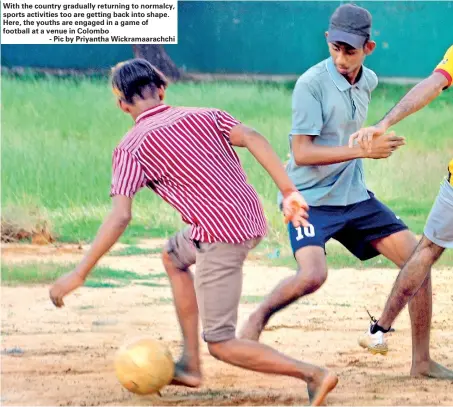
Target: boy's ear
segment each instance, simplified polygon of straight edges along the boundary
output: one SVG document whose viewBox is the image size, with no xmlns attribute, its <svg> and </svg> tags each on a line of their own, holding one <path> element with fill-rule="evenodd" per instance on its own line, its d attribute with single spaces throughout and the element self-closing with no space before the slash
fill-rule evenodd
<svg viewBox="0 0 453 407">
<path fill-rule="evenodd" d="M 117 99 L 117 104 L 120 109 L 124 112 L 126 113 L 130 113 L 130 109 L 129 104 L 125 102 L 125 101 L 121 99 Z"/>
<path fill-rule="evenodd" d="M 370 55 L 375 50 L 376 46 L 376 42 L 370 40 L 369 42 L 368 40 L 364 47 L 364 51 L 366 55 Z"/>
<path fill-rule="evenodd" d="M 158 92 L 158 96 L 161 102 L 162 101 L 163 101 L 165 97 L 165 88 L 166 87 L 162 86 L 157 90 Z"/>
</svg>

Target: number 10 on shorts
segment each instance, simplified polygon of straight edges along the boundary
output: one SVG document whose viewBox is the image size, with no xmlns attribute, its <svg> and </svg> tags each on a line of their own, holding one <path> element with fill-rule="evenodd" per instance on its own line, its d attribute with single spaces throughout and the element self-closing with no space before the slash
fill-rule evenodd
<svg viewBox="0 0 453 407">
<path fill-rule="evenodd" d="M 301 240 L 305 237 L 314 237 L 315 235 L 315 230 L 313 226 L 313 225 L 310 224 L 308 227 L 300 227 L 296 228 L 297 233 L 296 240 L 296 241 L 300 241 Z"/>
</svg>

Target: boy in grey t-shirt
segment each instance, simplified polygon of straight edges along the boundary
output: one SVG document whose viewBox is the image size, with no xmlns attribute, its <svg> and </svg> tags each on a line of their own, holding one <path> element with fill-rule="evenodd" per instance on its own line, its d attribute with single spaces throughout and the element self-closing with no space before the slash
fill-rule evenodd
<svg viewBox="0 0 453 407">
<path fill-rule="evenodd" d="M 349 136 L 361 128 L 365 119 L 372 92 L 377 85 L 377 76 L 363 65 L 365 57 L 373 52 L 376 44 L 370 40 L 371 16 L 367 10 L 351 4 L 339 6 L 331 17 L 329 30 L 326 36 L 331 57 L 310 68 L 298 80 L 293 93 L 293 117 L 290 137 L 291 153 L 287 170 L 291 178 L 310 206 L 308 227 L 288 227 L 291 244 L 299 269 L 297 274 L 281 282 L 249 318 L 241 333 L 242 338 L 258 340 L 265 325 L 273 314 L 303 296 L 314 292 L 321 287 L 327 277 L 325 243 L 332 238 L 339 240 L 353 255 L 362 260 L 366 260 L 382 254 L 400 267 L 407 261 L 417 245 L 417 238 L 397 216 L 368 190 L 365 183 L 362 158 L 380 159 L 389 157 L 393 151 L 404 144 L 404 139 L 391 134 L 375 138 L 370 152 L 359 145 L 349 148 Z M 438 366 L 429 357 L 430 317 L 426 315 L 431 312 L 431 281 L 429 276 L 410 304 L 414 356 L 411 374 L 428 376 L 437 375 Z M 382 342 L 376 348 L 380 353 L 387 354 L 387 347 L 381 336 L 375 339 Z"/>
</svg>

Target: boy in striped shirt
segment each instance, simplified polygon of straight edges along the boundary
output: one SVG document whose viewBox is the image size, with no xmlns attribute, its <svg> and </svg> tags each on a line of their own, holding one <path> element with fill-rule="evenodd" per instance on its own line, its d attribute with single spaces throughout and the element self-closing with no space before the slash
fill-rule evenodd
<svg viewBox="0 0 453 407">
<path fill-rule="evenodd" d="M 181 213 L 182 219 L 190 226 L 170 239 L 164 250 L 163 261 L 171 283 L 175 306 L 184 339 L 183 355 L 176 365 L 174 384 L 198 387 L 201 382 L 198 335 L 198 314 L 202 319 L 203 336 L 212 355 L 224 362 L 250 370 L 291 376 L 304 380 L 307 384 L 310 400 L 313 405 L 320 405 L 337 383 L 337 377 L 324 369 L 292 359 L 263 344 L 236 338 L 236 322 L 242 284 L 242 267 L 249 251 L 257 245 L 266 233 L 266 220 L 256 191 L 249 185 L 233 146 L 247 148 L 268 172 L 284 196 L 283 205 L 284 216 L 296 226 L 307 226 L 307 204 L 287 175 L 278 157 L 264 137 L 223 111 L 215 109 L 172 107 L 163 103 L 167 82 L 164 76 L 145 60 L 135 59 L 118 65 L 113 71 L 112 84 L 120 108 L 135 120 L 135 124 L 114 150 L 111 192 L 114 208 L 101 227 L 91 249 L 75 270 L 59 279 L 50 290 L 50 297 L 57 308 L 63 305 L 63 297 L 80 286 L 96 263 L 120 237 L 130 221 L 133 196 L 143 187 L 148 187 Z M 196 263 L 196 274 L 194 280 L 188 268 Z"/>
</svg>

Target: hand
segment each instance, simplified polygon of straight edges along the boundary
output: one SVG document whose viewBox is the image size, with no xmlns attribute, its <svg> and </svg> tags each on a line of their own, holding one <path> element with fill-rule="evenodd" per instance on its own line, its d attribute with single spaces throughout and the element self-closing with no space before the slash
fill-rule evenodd
<svg viewBox="0 0 453 407">
<path fill-rule="evenodd" d="M 79 275 L 75 270 L 71 272 L 66 274 L 59 278 L 53 285 L 49 291 L 49 295 L 51 300 L 56 307 L 60 307 L 64 306 L 63 298 L 68 294 L 79 287 L 83 285 L 85 279 Z"/>
<path fill-rule="evenodd" d="M 382 127 L 378 126 L 371 126 L 369 127 L 363 128 L 352 134 L 349 139 L 349 147 L 353 147 L 355 140 L 357 143 L 364 151 L 371 152 L 371 147 L 373 139 L 376 137 L 382 136 L 385 133 L 386 129 Z"/>
<path fill-rule="evenodd" d="M 380 159 L 384 158 L 388 158 L 396 149 L 405 144 L 405 137 L 396 136 L 394 132 L 391 133 L 380 136 L 373 138 L 369 147 L 368 150 L 362 149 L 364 159 L 365 158 Z"/>
<path fill-rule="evenodd" d="M 308 211 L 309 207 L 302 195 L 298 191 L 294 191 L 284 196 L 282 205 L 283 207 L 283 213 L 285 217 L 285 223 L 289 223 L 291 221 L 295 228 L 302 226 L 304 227 L 309 226 L 308 217 Z"/>
</svg>

